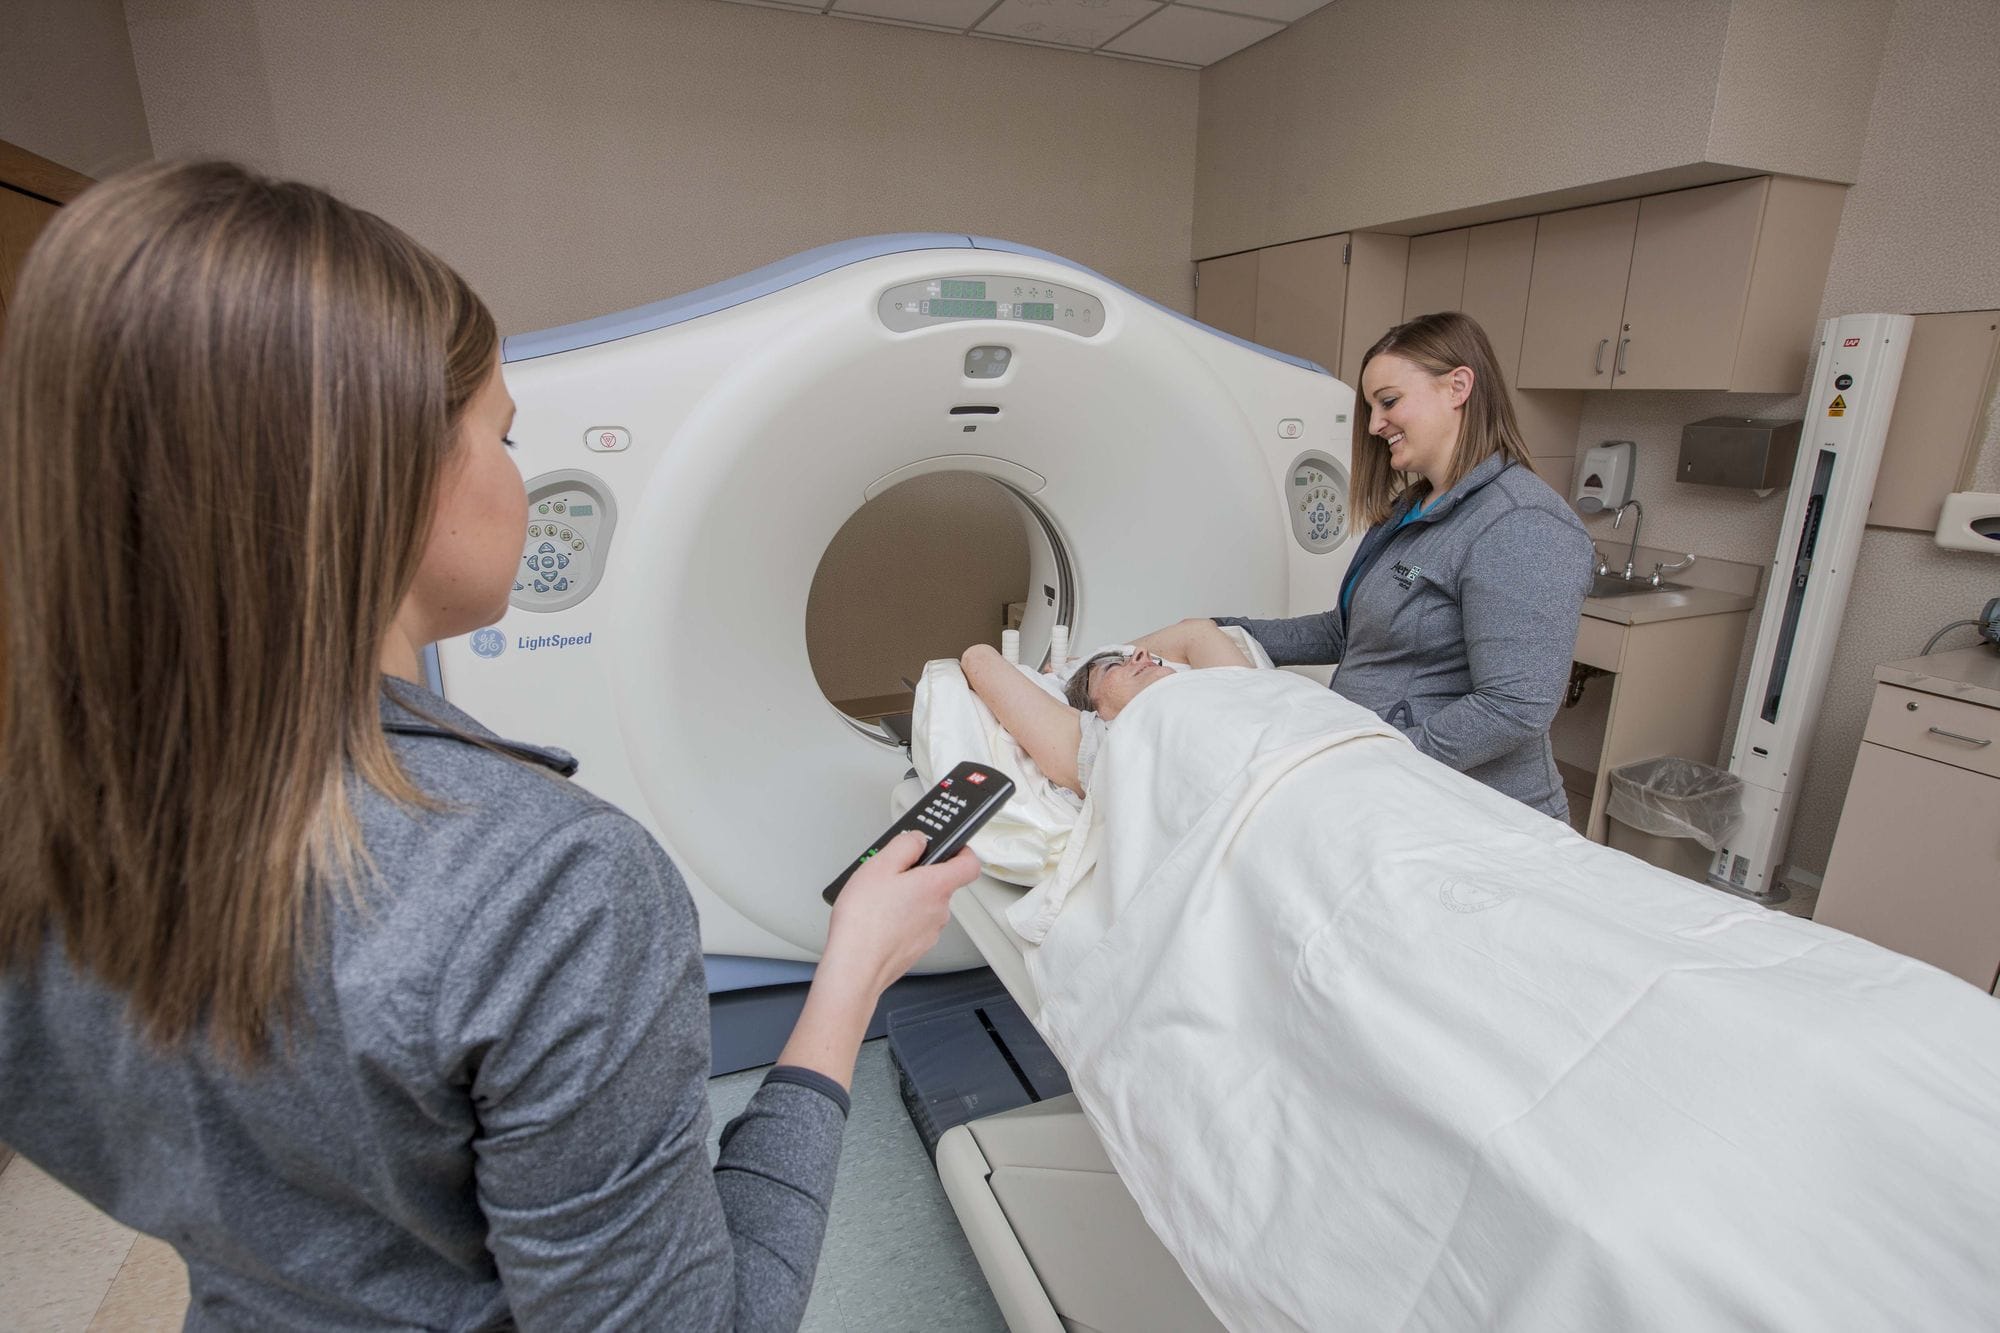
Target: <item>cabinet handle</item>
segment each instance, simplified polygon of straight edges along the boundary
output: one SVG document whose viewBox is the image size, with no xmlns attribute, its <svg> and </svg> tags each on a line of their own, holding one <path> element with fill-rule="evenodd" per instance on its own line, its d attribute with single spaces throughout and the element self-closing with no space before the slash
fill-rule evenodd
<svg viewBox="0 0 2000 1333">
<path fill-rule="evenodd" d="M 1627 352 L 1631 339 L 1629 337 L 1620 339 L 1614 367 L 1616 374 L 1621 375 L 1626 373 Z"/>
<path fill-rule="evenodd" d="M 1990 739 L 1970 736 L 1946 730 L 1936 726 L 1928 727 L 1928 733 L 1983 748 L 1993 743 Z"/>
<path fill-rule="evenodd" d="M 1593 365 L 1593 374 L 1601 375 L 1603 371 L 1602 363 L 1605 351 L 1611 341 L 1609 338 L 1601 339 L 1597 347 Z"/>
</svg>

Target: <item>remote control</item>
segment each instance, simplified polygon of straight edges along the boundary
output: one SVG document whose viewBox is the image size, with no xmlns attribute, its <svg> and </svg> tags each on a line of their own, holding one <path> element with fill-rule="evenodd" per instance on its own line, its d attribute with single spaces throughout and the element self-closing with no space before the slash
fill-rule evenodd
<svg viewBox="0 0 2000 1333">
<path fill-rule="evenodd" d="M 1014 784 L 1004 774 L 988 766 L 967 762 L 959 764 L 935 785 L 832 882 L 821 894 L 828 905 L 833 903 L 851 876 L 899 833 L 913 829 L 931 839 L 916 864 L 928 866 L 953 857 L 1014 792 Z"/>
</svg>

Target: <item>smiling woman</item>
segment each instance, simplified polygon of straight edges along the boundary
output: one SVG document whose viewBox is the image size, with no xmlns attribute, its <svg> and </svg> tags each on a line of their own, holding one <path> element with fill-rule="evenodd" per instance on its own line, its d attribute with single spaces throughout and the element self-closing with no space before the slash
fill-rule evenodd
<svg viewBox="0 0 2000 1333">
<path fill-rule="evenodd" d="M 1391 328 L 1363 357 L 1353 443 L 1353 509 L 1370 527 L 1349 566 L 1333 609 L 1278 621 L 1223 617 L 1213 623 L 1243 625 L 1279 665 L 1340 664 L 1331 686 L 1403 731 L 1425 753 L 1560 820 L 1568 808 L 1546 732 L 1563 696 L 1592 566 L 1591 542 L 1565 502 L 1534 474 L 1488 339 L 1469 316 L 1447 311 Z M 1139 642 L 1157 650 L 1156 635 Z"/>
</svg>

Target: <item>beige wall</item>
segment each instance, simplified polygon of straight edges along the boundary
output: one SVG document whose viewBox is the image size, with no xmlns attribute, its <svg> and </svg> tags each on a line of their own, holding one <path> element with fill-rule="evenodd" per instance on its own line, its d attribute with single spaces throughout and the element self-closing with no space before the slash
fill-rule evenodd
<svg viewBox="0 0 2000 1333">
<path fill-rule="evenodd" d="M 2000 309 L 2000 7 L 1991 0 L 1900 0 L 1895 9 L 1856 179 L 1845 209 L 1821 313 Z M 1880 529 L 1866 533 L 1793 834 L 1793 861 L 1817 872 L 1825 866 L 1863 727 L 1876 664 L 1914 655 L 1943 624 L 1975 614 L 1987 599 L 2000 594 L 2000 558 L 1940 549 L 1923 534 Z M 1990 404 L 1974 488 L 2000 491 L 2000 400 Z M 1961 629 L 1944 646 L 1964 646 L 1977 640 Z"/>
<path fill-rule="evenodd" d="M 1197 76 L 1189 71 L 702 0 L 416 0 L 397 4 L 342 0 L 128 0 L 132 44 L 159 153 L 219 152 L 322 183 L 396 221 L 463 269 L 510 332 L 544 327 L 677 294 L 815 245 L 883 231 L 975 231 L 1035 245 L 1079 261 L 1179 309 L 1191 309 L 1190 230 Z"/>
<path fill-rule="evenodd" d="M 153 152 L 120 0 L 8 0 L 0 9 L 0 138 L 96 179 L 148 159 Z"/>
<path fill-rule="evenodd" d="M 1343 0 L 1201 73 L 1194 253 L 1203 257 L 1350 229 L 1436 229 L 1511 213 L 1481 210 L 1500 201 L 1526 201 L 1512 215 L 1764 170 L 1850 181 L 1858 164 L 1859 134 L 1886 23 L 1885 0 L 1511 0 Z"/>
<path fill-rule="evenodd" d="M 2000 159 L 1992 137 L 2000 115 L 2000 7 L 1987 0 L 1901 0 L 1884 29 L 1887 39 L 1859 153 L 1859 169 L 1846 203 L 1821 315 L 2000 308 Z M 1864 539 L 1800 796 L 1789 861 L 1816 874 L 1824 869 L 1855 758 L 1878 663 L 1915 655 L 1938 627 L 1973 614 L 2000 589 L 2000 559 L 1941 550 L 1924 534 L 1871 528 Z M 1634 493 L 1646 504 L 1646 543 L 1766 564 L 1773 558 L 1786 497 L 1782 491 L 1766 499 L 1673 481 L 1681 424 L 1721 413 L 1802 418 L 1809 408 L 1803 396 L 1587 393 L 1578 449 L 1614 437 L 1639 441 Z M 1975 488 L 2000 490 L 2000 403 L 1992 405 Z M 1604 519 L 1586 520 L 1607 549 L 1616 538 Z M 1961 630 L 1944 646 L 1962 646 L 1974 640 Z M 1738 676 L 1744 684 L 1754 628 Z"/>
</svg>

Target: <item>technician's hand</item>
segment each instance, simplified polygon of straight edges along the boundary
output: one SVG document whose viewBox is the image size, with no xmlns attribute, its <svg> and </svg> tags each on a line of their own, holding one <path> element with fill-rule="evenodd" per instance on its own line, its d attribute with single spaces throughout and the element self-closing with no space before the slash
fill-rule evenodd
<svg viewBox="0 0 2000 1333">
<path fill-rule="evenodd" d="M 922 834 L 908 830 L 892 840 L 850 878 L 834 904 L 823 968 L 836 967 L 865 982 L 877 993 L 896 981 L 935 944 L 948 920 L 950 895 L 980 874 L 980 863 L 968 847 L 947 861 L 928 867 L 915 866 L 927 843 Z"/>
</svg>

